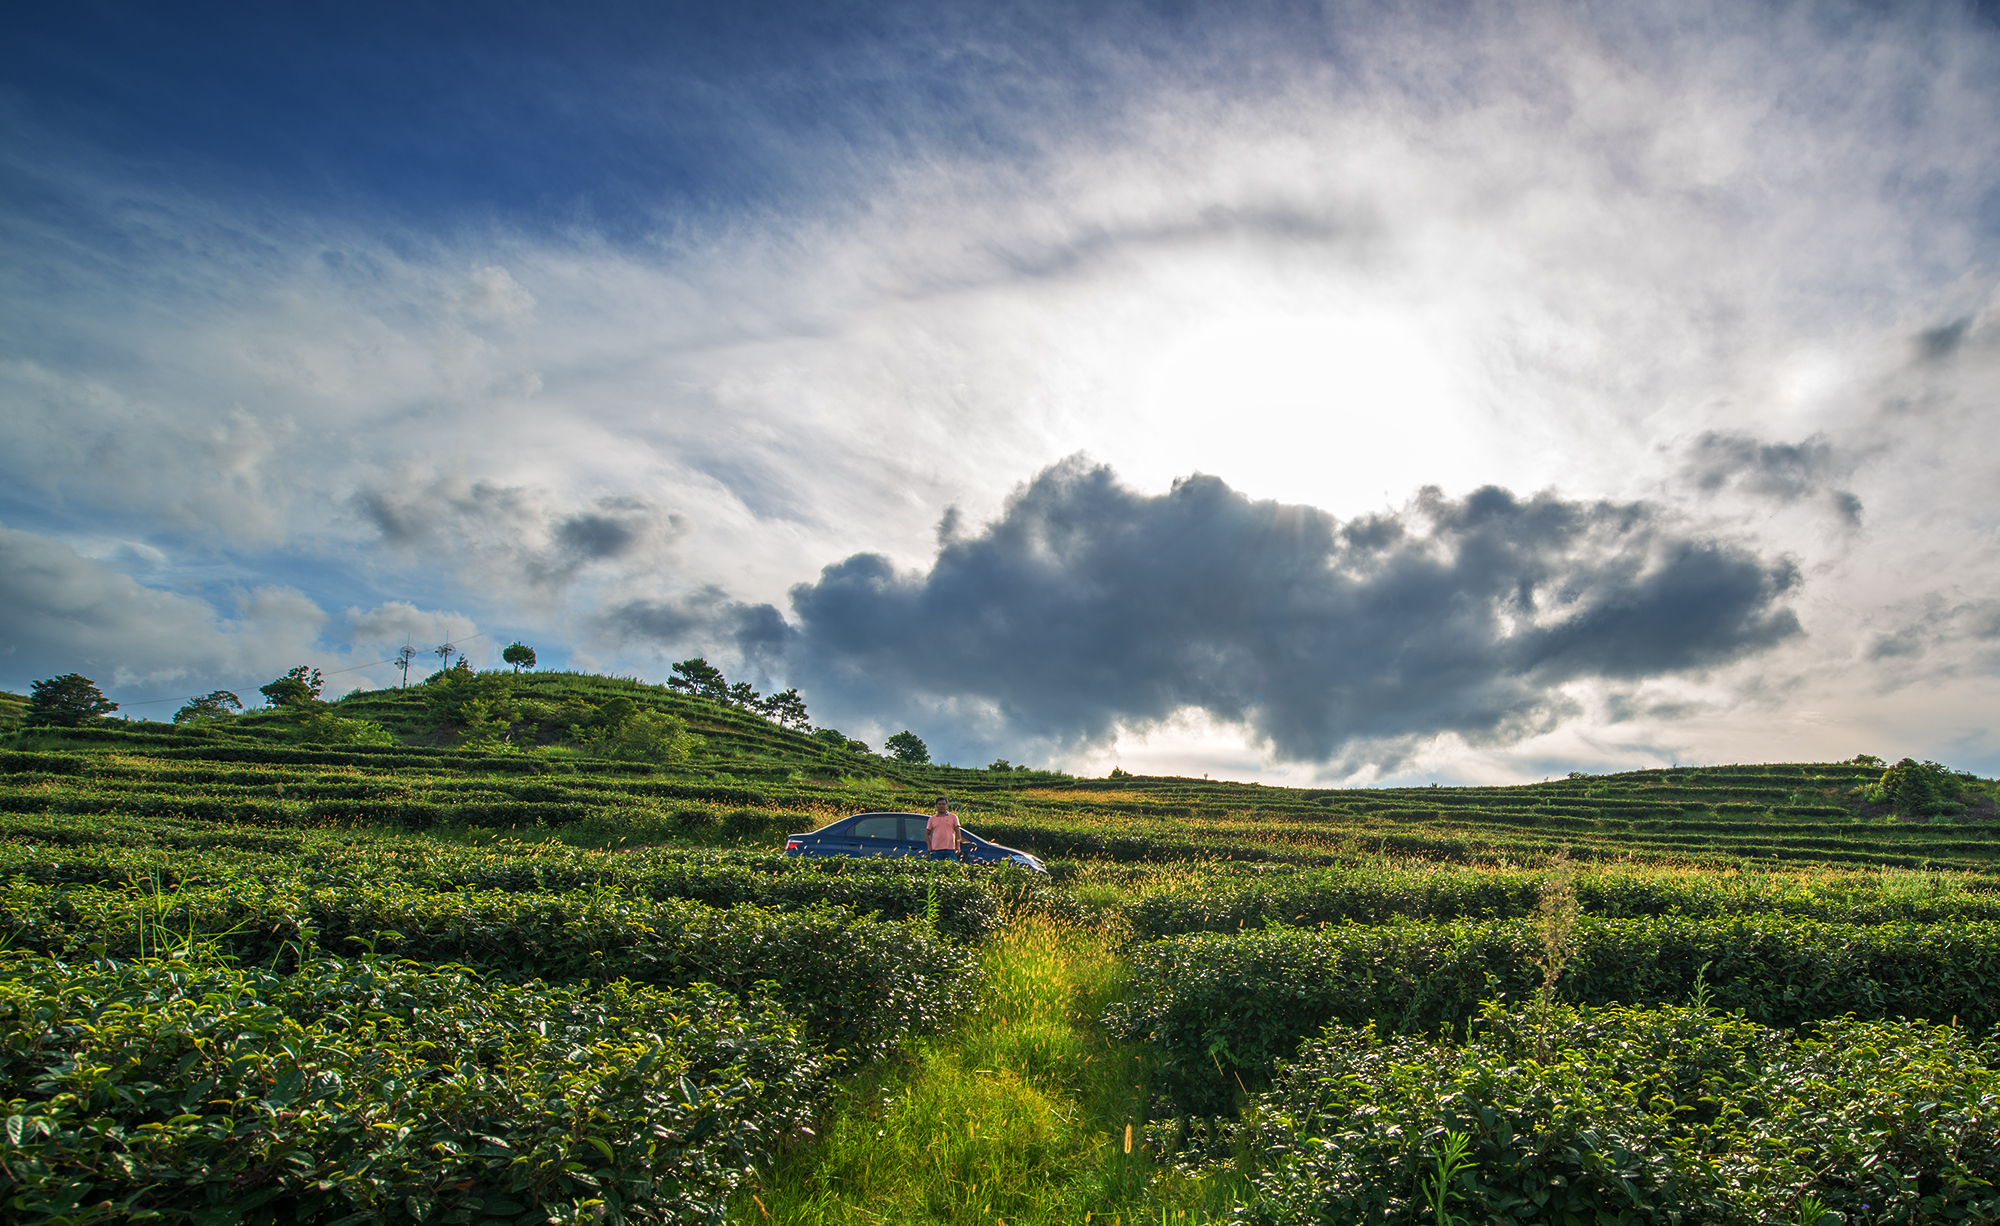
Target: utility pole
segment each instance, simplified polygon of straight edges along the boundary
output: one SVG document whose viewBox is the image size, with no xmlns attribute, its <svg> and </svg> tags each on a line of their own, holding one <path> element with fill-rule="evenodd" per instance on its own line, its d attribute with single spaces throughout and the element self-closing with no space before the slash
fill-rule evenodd
<svg viewBox="0 0 2000 1226">
<path fill-rule="evenodd" d="M 392 661 L 401 668 L 402 678 L 399 688 L 406 688 L 408 670 L 416 655 L 412 646 L 407 644 Z"/>
<path fill-rule="evenodd" d="M 433 653 L 441 657 L 443 669 L 451 668 L 452 657 L 457 651 L 456 646 L 448 641 L 432 649 Z"/>
</svg>

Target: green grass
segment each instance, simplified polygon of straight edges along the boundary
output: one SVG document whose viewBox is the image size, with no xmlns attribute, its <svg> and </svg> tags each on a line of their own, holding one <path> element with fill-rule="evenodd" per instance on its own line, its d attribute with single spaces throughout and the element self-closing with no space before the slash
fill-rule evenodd
<svg viewBox="0 0 2000 1226">
<path fill-rule="evenodd" d="M 1221 1219 L 1235 1200 L 1236 1184 L 1226 1178 L 1192 1179 L 1156 1162 L 1144 1143 L 1150 1069 L 1143 1049 L 1109 1039 L 1095 1021 L 1124 988 L 1124 967 L 1104 929 L 1024 915 L 985 948 L 986 991 L 978 1012 L 954 1035 L 920 1042 L 900 1065 L 849 1087 L 816 1141 L 797 1147 L 736 1200 L 732 1222 L 789 1226 L 1005 1222 L 1012 1226 L 1155 1222 L 1197 1223 Z"/>
</svg>

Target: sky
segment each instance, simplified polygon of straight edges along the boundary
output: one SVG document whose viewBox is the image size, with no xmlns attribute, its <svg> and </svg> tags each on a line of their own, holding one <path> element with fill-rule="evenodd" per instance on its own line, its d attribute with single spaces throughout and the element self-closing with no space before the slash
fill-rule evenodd
<svg viewBox="0 0 2000 1226">
<path fill-rule="evenodd" d="M 50 5 L 8 14 L 0 44 L 0 689 L 80 671 L 139 719 L 219 687 L 245 695 L 297 663 L 322 668 L 331 694 L 397 684 L 396 650 L 458 643 L 481 666 L 519 639 L 550 666 L 661 680 L 695 654 L 765 691 L 798 687 L 816 722 L 874 744 L 908 727 L 944 762 L 1201 775 L 1291 784 L 1499 783 L 1669 764 L 1915 757 L 2000 774 L 2000 11 L 1966 3 L 757 3 L 728 4 Z"/>
</svg>

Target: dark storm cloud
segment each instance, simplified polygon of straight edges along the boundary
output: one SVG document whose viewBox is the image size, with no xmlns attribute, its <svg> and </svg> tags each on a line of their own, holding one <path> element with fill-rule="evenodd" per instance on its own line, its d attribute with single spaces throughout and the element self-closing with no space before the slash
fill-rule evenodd
<svg viewBox="0 0 2000 1226">
<path fill-rule="evenodd" d="M 1703 434 L 1687 447 L 1681 474 L 1705 495 L 1729 489 L 1786 503 L 1825 493 L 1835 514 L 1851 527 L 1860 525 L 1862 501 L 1851 492 L 1830 488 L 1831 483 L 1852 472 L 1852 461 L 1818 434 L 1797 443 L 1767 443 L 1748 436 L 1711 431 Z"/>
<path fill-rule="evenodd" d="M 1455 501 L 1430 488 L 1406 511 L 1344 522 L 1310 507 L 1251 500 L 1211 476 L 1184 478 L 1167 495 L 1147 496 L 1120 486 L 1111 470 L 1071 460 L 1043 472 L 979 536 L 947 540 L 928 574 L 901 574 L 877 554 L 854 554 L 791 592 L 799 627 L 787 650 L 792 666 L 863 700 L 988 701 L 1022 734 L 1088 741 L 1192 707 L 1247 725 L 1284 760 L 1326 761 L 1359 742 L 1404 743 L 1450 731 L 1476 742 L 1515 741 L 1566 714 L 1554 687 L 1583 677 L 1632 680 L 1722 665 L 1802 632 L 1783 598 L 1799 581 L 1791 565 L 1685 531 L 1652 505 L 1519 497 L 1492 486 Z"/>
</svg>

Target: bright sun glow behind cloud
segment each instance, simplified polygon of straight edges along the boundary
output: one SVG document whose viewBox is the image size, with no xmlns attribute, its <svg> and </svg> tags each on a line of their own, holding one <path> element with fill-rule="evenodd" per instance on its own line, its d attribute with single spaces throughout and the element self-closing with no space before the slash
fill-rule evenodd
<svg viewBox="0 0 2000 1226">
<path fill-rule="evenodd" d="M 1134 417 L 1145 423 L 1134 443 L 1118 449 L 1122 460 L 1151 475 L 1186 469 L 1189 451 L 1199 451 L 1201 471 L 1255 474 L 1255 493 L 1337 509 L 1375 502 L 1393 490 L 1398 500 L 1417 485 L 1440 481 L 1455 486 L 1480 480 L 1479 422 L 1433 329 L 1385 313 L 1359 310 L 1341 314 L 1295 315 L 1218 312 L 1169 331 L 1132 362 Z"/>
<path fill-rule="evenodd" d="M 1738 661 L 1624 682 L 1565 682 L 1556 729 L 1476 748 L 1446 735 L 1408 759 L 1440 777 L 1539 777 L 1546 765 L 1922 751 L 2000 763 L 1992 709 L 2000 577 L 1995 502 L 2000 45 L 1989 26 L 1946 6 L 1869 13 L 1836 6 L 1491 6 L 1444 14 L 1362 6 L 1318 18 L 1286 7 L 1175 21 L 1107 6 L 1099 25 L 1068 12 L 909 12 L 890 34 L 704 49 L 738 56 L 660 68 L 683 44 L 674 21 L 635 32 L 634 59 L 565 78 L 532 47 L 493 53 L 504 83 L 425 78 L 455 104 L 433 113 L 360 70 L 317 129 L 251 94 L 202 157 L 99 144 L 76 102 L 18 109 L 26 137 L 0 151 L 15 207 L 0 217 L 0 511 L 19 559 L 7 686 L 76 666 L 190 688 L 258 683 L 308 647 L 383 683 L 366 625 L 531 638 L 551 664 L 567 659 L 654 676 L 693 651 L 781 687 L 814 664 L 736 638 L 738 604 L 802 625 L 788 593 L 857 554 L 882 554 L 904 576 L 1008 514 L 1009 497 L 1072 455 L 1108 465 L 1127 489 L 1158 497 L 1192 474 L 1340 518 L 1411 512 L 1420 489 L 1553 491 L 1576 507 L 1644 500 L 1664 532 L 1797 568 L 1800 634 Z M 813 712 L 871 739 L 916 719 L 945 755 L 1307 772 L 1214 711 L 1137 716 L 1090 746 L 1040 735 L 989 698 L 888 711 L 828 670 Z M 195 31 L 185 52 L 265 65 L 272 45 Z M 175 635 L 149 637 L 98 606 L 148 600 Z M 134 130 L 185 95 L 170 87 L 124 116 Z M 646 173 L 677 158 L 674 178 L 622 187 L 590 176 Z M 465 125 L 499 100 L 528 127 Z M 131 51 L 135 82 L 167 61 L 149 44 Z M 545 105 L 537 71 L 568 82 L 562 106 Z M 237 157 L 273 182 L 207 173 Z M 302 66 L 347 82 L 344 59 Z M 993 618 L 1028 617 L 995 594 Z"/>
</svg>

